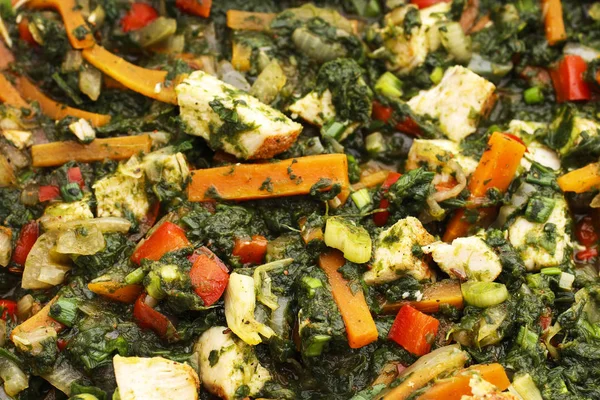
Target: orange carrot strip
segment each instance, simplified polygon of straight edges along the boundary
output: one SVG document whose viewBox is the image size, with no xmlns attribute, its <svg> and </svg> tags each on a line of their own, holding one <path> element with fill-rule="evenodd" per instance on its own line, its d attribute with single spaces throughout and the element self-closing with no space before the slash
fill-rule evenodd
<svg viewBox="0 0 600 400">
<path fill-rule="evenodd" d="M 419 400 L 437 400 L 441 399 L 448 400 L 459 400 L 464 396 L 472 396 L 472 389 L 469 383 L 474 374 L 478 374 L 486 381 L 497 387 L 499 391 L 504 391 L 509 387 L 510 383 L 503 366 L 497 363 L 484 365 L 475 365 L 458 372 L 457 374 L 449 378 L 438 381 L 417 398 Z"/>
<path fill-rule="evenodd" d="M 403 301 L 383 304 L 382 308 L 382 312 L 386 314 L 395 314 L 403 305 L 409 305 L 422 312 L 427 313 L 434 313 L 438 312 L 442 304 L 450 305 L 459 309 L 463 309 L 463 299 L 460 282 L 453 280 L 444 280 L 427 286 L 423 290 L 423 295 L 421 301 Z"/>
<path fill-rule="evenodd" d="M 232 54 L 231 63 L 234 68 L 239 71 L 245 72 L 250 70 L 251 64 L 252 48 L 244 45 L 238 42 L 239 41 L 234 41 L 232 47 Z"/>
<path fill-rule="evenodd" d="M 227 10 L 227 25 L 230 29 L 237 30 L 264 31 L 269 30 L 270 25 L 277 14 L 273 13 L 250 12 L 234 10 Z"/>
<path fill-rule="evenodd" d="M 544 18 L 545 30 L 546 39 L 550 45 L 552 45 L 565 40 L 567 36 L 566 33 L 563 16 L 563 10 L 561 0 L 542 0 L 542 14 Z"/>
<path fill-rule="evenodd" d="M 53 319 L 49 315 L 50 308 L 57 300 L 59 296 L 56 296 L 48 302 L 43 308 L 34 315 L 13 329 L 11 333 L 11 340 L 16 335 L 24 333 L 28 333 L 43 327 L 51 327 L 55 329 L 57 333 L 64 329 L 65 326 L 59 322 Z"/>
<path fill-rule="evenodd" d="M 188 189 L 188 200 L 193 201 L 212 201 L 216 199 L 235 200 L 245 200 L 286 196 L 303 195 L 310 193 L 311 187 L 317 183 L 329 181 L 330 185 L 339 184 L 345 189 L 349 186 L 346 154 L 329 154 L 296 158 L 271 163 L 255 164 L 245 164 L 198 170 L 192 172 L 192 179 Z"/>
<path fill-rule="evenodd" d="M 496 132 L 490 136 L 487 147 L 480 160 L 478 165 L 469 182 L 468 187 L 471 193 L 471 199 L 484 197 L 489 189 L 496 188 L 501 192 L 505 192 L 512 181 L 522 158 L 526 148 L 523 144 L 507 135 Z M 454 238 L 465 236 L 468 232 L 471 225 L 464 217 L 464 210 L 458 210 L 449 223 L 446 229 L 443 240 L 450 243 Z M 480 211 L 485 214 L 485 208 Z"/>
<path fill-rule="evenodd" d="M 101 46 L 97 45 L 83 50 L 82 55 L 84 59 L 104 73 L 122 84 L 126 87 L 145 96 L 167 103 L 177 104 L 177 98 L 173 86 L 165 87 L 165 83 L 167 72 L 165 71 L 152 70 L 133 65 L 122 58 L 108 51 Z"/>
<path fill-rule="evenodd" d="M 362 290 L 358 290 L 354 293 L 338 269 L 345 264 L 345 260 L 341 252 L 333 250 L 322 254 L 319 259 L 319 264 L 327 276 L 332 290 L 333 297 L 343 318 L 346 329 L 349 345 L 352 348 L 359 348 L 367 345 L 377 340 L 378 334 L 376 326 L 365 299 Z"/>
<path fill-rule="evenodd" d="M 55 142 L 44 144 L 34 145 L 31 149 L 32 158 L 34 167 L 42 167 L 59 166 L 64 164 L 69 161 L 76 161 L 86 163 L 105 160 L 104 159 L 120 160 L 127 159 L 141 152 L 148 153 L 151 148 L 151 138 L 146 134 L 142 135 L 118 137 L 103 139 L 97 139 L 88 144 L 83 144 L 73 141 Z"/>
<path fill-rule="evenodd" d="M 29 106 L 21 96 L 17 90 L 4 75 L 0 73 L 0 101 L 8 105 L 18 108 L 29 108 Z"/>
<path fill-rule="evenodd" d="M 111 281 L 106 281 L 104 282 L 92 282 L 88 284 L 88 289 L 94 293 L 112 300 L 128 304 L 132 304 L 137 300 L 143 289 L 141 285 L 120 283 Z"/>
<path fill-rule="evenodd" d="M 582 193 L 598 187 L 600 187 L 600 163 L 593 163 L 586 166 L 563 175 L 556 180 L 560 188 L 565 192 L 569 192 Z"/>
<path fill-rule="evenodd" d="M 39 9 L 44 9 L 51 8 L 59 12 L 63 20 L 65 30 L 72 47 L 76 49 L 84 49 L 94 46 L 95 41 L 89 29 L 86 24 L 76 0 L 30 0 L 27 4 L 28 8 Z M 81 39 L 77 37 L 75 31 L 85 28 L 85 33 Z"/>
<path fill-rule="evenodd" d="M 55 120 L 59 120 L 69 116 L 86 119 L 94 126 L 96 127 L 104 125 L 110 122 L 111 116 L 89 112 L 64 105 L 49 98 L 43 93 L 32 83 L 27 79 L 21 76 L 18 80 L 18 88 L 25 99 L 32 101 L 36 101 L 38 102 L 43 113 Z"/>
</svg>

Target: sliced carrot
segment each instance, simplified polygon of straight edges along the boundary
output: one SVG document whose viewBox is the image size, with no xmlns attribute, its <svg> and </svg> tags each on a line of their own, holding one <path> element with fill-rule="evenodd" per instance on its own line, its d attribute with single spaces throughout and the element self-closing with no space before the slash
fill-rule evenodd
<svg viewBox="0 0 600 400">
<path fill-rule="evenodd" d="M 382 307 L 383 313 L 388 314 L 396 313 L 403 305 L 409 305 L 422 312 L 429 313 L 435 313 L 439 311 L 441 305 L 449 305 L 461 309 L 463 308 L 463 299 L 460 282 L 453 280 L 445 280 L 428 285 L 424 288 L 421 300 L 417 301 L 403 301 L 391 303 L 385 303 Z"/>
<path fill-rule="evenodd" d="M 26 102 L 21 96 L 15 87 L 11 83 L 4 75 L 0 73 L 0 101 L 8 105 L 18 108 L 29 108 L 29 106 Z"/>
<path fill-rule="evenodd" d="M 65 326 L 59 322 L 53 319 L 49 315 L 50 308 L 57 300 L 59 296 L 56 296 L 48 302 L 42 309 L 19 325 L 14 328 L 10 334 L 11 340 L 16 335 L 32 332 L 40 328 L 47 327 L 51 327 L 55 329 L 57 333 L 63 330 Z"/>
<path fill-rule="evenodd" d="M 494 188 L 503 193 L 507 190 L 515 175 L 526 148 L 521 142 L 507 135 L 495 131 L 490 137 L 487 147 L 480 160 L 478 165 L 469 182 L 468 187 L 471 193 L 471 199 L 485 197 L 488 190 Z M 447 227 L 443 240 L 450 243 L 454 238 L 465 236 L 468 232 L 472 224 L 466 220 L 464 210 L 460 210 L 454 214 Z M 485 213 L 485 209 L 480 210 Z"/>
<path fill-rule="evenodd" d="M 482 365 L 475 365 L 460 371 L 455 375 L 449 378 L 438 381 L 417 398 L 419 400 L 437 400 L 441 399 L 448 400 L 459 400 L 464 396 L 469 396 L 473 395 L 469 380 L 475 375 L 479 375 L 484 380 L 492 384 L 497 387 L 498 391 L 504 391 L 509 387 L 510 383 L 503 366 L 497 363 Z"/>
<path fill-rule="evenodd" d="M 133 284 L 128 284 L 110 281 L 106 281 L 104 282 L 90 282 L 88 285 L 88 289 L 94 293 L 112 300 L 129 304 L 133 304 L 137 299 L 141 293 L 143 288 L 141 285 Z"/>
<path fill-rule="evenodd" d="M 234 10 L 227 10 L 227 25 L 230 29 L 237 30 L 264 31 L 269 30 L 270 25 L 277 14 L 273 13 L 250 12 Z"/>
<path fill-rule="evenodd" d="M 564 41 L 567 37 L 563 16 L 563 10 L 561 0 L 542 0 L 542 14 L 544 18 L 545 30 L 546 39 L 551 46 L 559 42 Z"/>
<path fill-rule="evenodd" d="M 306 227 L 307 218 L 302 216 L 298 222 L 301 231 L 301 235 L 303 240 L 305 244 L 309 244 L 311 241 L 315 240 L 322 241 L 324 238 L 324 233 L 321 227 Z"/>
<path fill-rule="evenodd" d="M 173 86 L 166 87 L 166 82 L 167 72 L 143 68 L 130 63 L 122 58 L 108 51 L 102 46 L 97 45 L 83 50 L 82 55 L 84 59 L 104 73 L 130 89 L 143 95 L 166 103 L 177 104 L 177 98 Z"/>
<path fill-rule="evenodd" d="M 97 139 L 88 144 L 83 144 L 73 141 L 54 142 L 45 144 L 34 145 L 31 149 L 32 158 L 34 167 L 41 167 L 60 166 L 69 161 L 75 161 L 85 163 L 100 161 L 105 159 L 120 160 L 127 159 L 141 152 L 146 153 L 150 152 L 152 142 L 149 134 L 109 138 L 105 139 Z"/>
<path fill-rule="evenodd" d="M 559 187 L 565 192 L 570 192 L 581 193 L 600 187 L 600 163 L 593 163 L 586 166 L 568 173 L 559 177 L 557 180 Z"/>
<path fill-rule="evenodd" d="M 7 48 L 3 41 L 0 41 L 0 70 L 4 70 L 15 60 L 13 55 L 11 51 Z"/>
<path fill-rule="evenodd" d="M 49 98 L 43 93 L 32 83 L 27 79 L 23 77 L 19 77 L 18 82 L 18 88 L 23 97 L 30 101 L 36 101 L 38 102 L 43 113 L 54 120 L 59 120 L 69 116 L 86 119 L 95 127 L 102 126 L 110 122 L 111 116 L 109 115 L 98 114 L 70 107 L 55 101 Z"/>
<path fill-rule="evenodd" d="M 322 254 L 319 259 L 319 264 L 327 276 L 332 290 L 332 294 L 342 316 L 346 329 L 349 345 L 352 348 L 359 348 L 367 345 L 377 340 L 378 334 L 376 326 L 367 304 L 363 293 L 361 289 L 353 291 L 338 269 L 345 264 L 345 260 L 341 252 L 333 250 Z"/>
<path fill-rule="evenodd" d="M 259 164 L 241 164 L 193 171 L 191 182 L 188 188 L 188 200 L 193 201 L 212 201 L 216 199 L 235 200 L 244 200 L 309 194 L 314 184 L 322 183 L 325 187 L 320 190 L 328 190 L 335 184 L 340 184 L 344 189 L 349 186 L 347 170 L 347 157 L 343 154 L 330 154 L 295 158 L 276 162 Z"/>
<path fill-rule="evenodd" d="M 236 70 L 243 72 L 249 71 L 251 67 L 252 48 L 243 44 L 238 41 L 233 41 L 232 50 L 232 56 L 231 63 Z"/>
<path fill-rule="evenodd" d="M 94 46 L 95 42 L 90 30 L 87 26 L 78 4 L 76 0 L 30 0 L 27 4 L 28 8 L 39 9 L 46 9 L 50 8 L 58 11 L 62 18 L 69 41 L 74 49 L 84 49 Z M 82 30 L 85 30 L 79 39 L 76 30 Z"/>
</svg>

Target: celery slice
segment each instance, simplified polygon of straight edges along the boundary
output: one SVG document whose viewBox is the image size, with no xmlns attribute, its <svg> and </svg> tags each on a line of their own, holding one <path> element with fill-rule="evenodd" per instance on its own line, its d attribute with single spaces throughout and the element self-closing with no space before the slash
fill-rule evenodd
<svg viewBox="0 0 600 400">
<path fill-rule="evenodd" d="M 508 297 L 508 290 L 504 284 L 493 282 L 485 282 L 469 281 L 461 285 L 461 290 L 465 301 L 471 305 L 482 308 L 490 307 L 504 302 Z"/>
</svg>

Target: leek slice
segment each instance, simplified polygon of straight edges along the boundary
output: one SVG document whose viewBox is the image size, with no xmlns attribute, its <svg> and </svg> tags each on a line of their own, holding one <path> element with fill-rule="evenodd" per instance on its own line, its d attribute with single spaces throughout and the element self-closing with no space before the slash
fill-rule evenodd
<svg viewBox="0 0 600 400">
<path fill-rule="evenodd" d="M 490 307 L 504 302 L 508 297 L 508 290 L 504 284 L 493 282 L 487 282 L 469 281 L 461 285 L 461 291 L 466 302 L 471 305 L 482 308 Z"/>
<path fill-rule="evenodd" d="M 350 261 L 357 263 L 365 263 L 369 261 L 371 257 L 372 247 L 372 241 L 370 235 L 363 227 L 357 226 L 341 217 L 332 217 L 327 219 L 324 236 L 325 244 L 330 247 L 335 248 L 343 252 L 345 258 Z"/>
</svg>

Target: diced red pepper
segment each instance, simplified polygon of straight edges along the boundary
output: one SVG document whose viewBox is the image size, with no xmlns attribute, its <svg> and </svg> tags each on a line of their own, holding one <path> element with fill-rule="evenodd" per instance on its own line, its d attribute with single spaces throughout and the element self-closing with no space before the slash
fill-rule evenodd
<svg viewBox="0 0 600 400">
<path fill-rule="evenodd" d="M 142 294 L 137 300 L 134 306 L 133 313 L 133 318 L 141 329 L 149 329 L 155 332 L 159 337 L 171 341 L 177 339 L 177 333 L 173 324 L 166 316 L 155 310 L 147 304 L 145 302 L 146 294 Z"/>
<path fill-rule="evenodd" d="M 576 254 L 576 258 L 581 261 L 587 261 L 593 258 L 598 256 L 598 252 L 597 248 L 593 247 L 589 247 L 584 250 L 579 252 Z"/>
<path fill-rule="evenodd" d="M 250 263 L 255 264 L 259 264 L 263 262 L 267 249 L 268 241 L 263 235 L 255 235 L 250 238 L 236 238 L 233 250 L 233 256 L 239 257 L 240 261 L 244 264 Z"/>
<path fill-rule="evenodd" d="M 22 18 L 18 25 L 18 27 L 19 37 L 24 41 L 31 45 L 37 46 L 37 43 L 34 38 L 30 31 L 28 26 L 30 21 L 26 18 Z"/>
<path fill-rule="evenodd" d="M 452 0 L 411 0 L 411 3 L 415 5 L 420 9 L 426 8 L 442 2 L 449 2 Z"/>
<path fill-rule="evenodd" d="M 187 238 L 183 229 L 170 221 L 166 221 L 152 233 L 152 235 L 141 244 L 134 252 L 131 259 L 134 263 L 139 264 L 143 258 L 155 261 L 159 260 L 164 254 L 177 250 L 192 246 Z"/>
<path fill-rule="evenodd" d="M 0 318 L 6 321 L 7 321 L 9 317 L 13 320 L 16 320 L 17 304 L 16 302 L 11 300 L 5 299 L 0 299 L 0 309 L 2 310 L 2 314 Z"/>
<path fill-rule="evenodd" d="M 550 71 L 551 76 L 556 95 L 557 102 L 588 100 L 591 99 L 591 92 L 589 84 L 584 79 L 584 75 L 587 69 L 587 65 L 584 59 L 577 55 L 566 55 L 558 64 L 558 66 Z"/>
<path fill-rule="evenodd" d="M 38 196 L 40 202 L 44 202 L 56 199 L 60 196 L 60 190 L 57 186 L 51 185 L 45 185 L 39 187 Z"/>
<path fill-rule="evenodd" d="M 176 0 L 176 7 L 182 11 L 190 14 L 195 15 L 206 18 L 208 18 L 210 15 L 212 0 Z"/>
<path fill-rule="evenodd" d="M 126 32 L 138 30 L 146 26 L 156 19 L 157 19 L 159 15 L 157 11 L 151 6 L 145 3 L 133 3 L 129 11 L 121 20 L 121 25 L 124 32 Z"/>
<path fill-rule="evenodd" d="M 577 223 L 575 232 L 578 242 L 585 246 L 589 247 L 593 245 L 598 241 L 599 237 L 593 224 L 592 218 L 590 216 L 586 216 Z"/>
<path fill-rule="evenodd" d="M 433 342 L 438 332 L 439 324 L 438 320 L 419 311 L 409 305 L 405 305 L 399 311 L 388 335 L 389 339 L 394 341 L 413 354 L 419 356 L 426 354 L 430 351 Z"/>
<path fill-rule="evenodd" d="M 39 226 L 37 221 L 30 221 L 22 227 L 15 249 L 12 256 L 12 260 L 17 264 L 24 265 L 26 261 L 28 255 L 31 249 L 37 240 L 39 236 Z"/>
<path fill-rule="evenodd" d="M 372 106 L 372 117 L 377 120 L 381 121 L 385 123 L 389 123 L 393 116 L 393 111 L 392 107 L 382 105 L 380 102 L 374 101 Z M 421 135 L 421 130 L 419 126 L 413 119 L 409 118 L 404 118 L 404 120 L 397 122 L 394 126 L 396 130 L 416 136 Z"/>
<path fill-rule="evenodd" d="M 67 346 L 69 342 L 66 340 L 62 338 L 58 338 L 57 341 L 57 346 L 59 350 L 60 351 L 62 352 Z"/>
<path fill-rule="evenodd" d="M 390 214 L 387 210 L 389 206 L 389 201 L 386 197 L 382 197 L 379 205 L 379 209 L 385 209 L 386 211 L 377 212 L 373 214 L 373 218 L 375 225 L 379 226 L 383 226 L 387 223 Z M 381 186 L 382 195 L 388 192 L 389 188 L 401 177 L 401 174 L 396 172 L 390 172 L 384 182 Z"/>
<path fill-rule="evenodd" d="M 229 279 L 228 267 L 213 253 L 204 246 L 195 252 L 189 259 L 194 263 L 189 273 L 192 285 L 196 294 L 202 298 L 205 306 L 210 306 L 220 299 L 227 286 Z"/>
<path fill-rule="evenodd" d="M 81 170 L 79 167 L 72 167 L 67 170 L 67 177 L 69 182 L 72 183 L 78 183 L 81 188 L 83 189 L 85 185 Z"/>
</svg>

